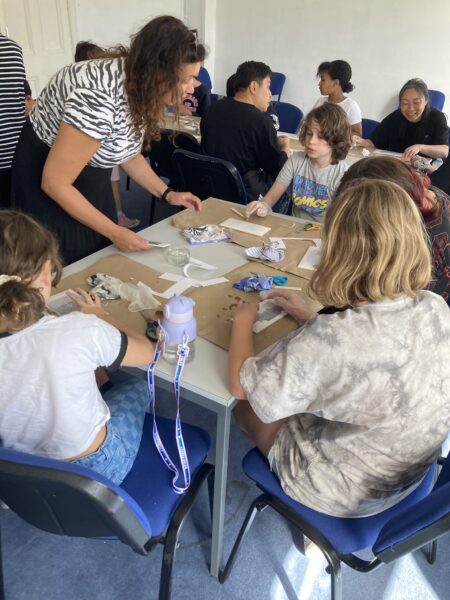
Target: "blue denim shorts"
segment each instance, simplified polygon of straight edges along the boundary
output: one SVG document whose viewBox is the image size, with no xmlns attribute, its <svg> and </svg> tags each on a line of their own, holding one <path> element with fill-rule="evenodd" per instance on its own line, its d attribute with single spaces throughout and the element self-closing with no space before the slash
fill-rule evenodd
<svg viewBox="0 0 450 600">
<path fill-rule="evenodd" d="M 110 409 L 111 417 L 107 424 L 107 435 L 101 447 L 95 452 L 72 462 L 95 470 L 118 485 L 122 482 L 130 470 L 137 454 L 141 441 L 145 414 L 149 407 L 149 395 L 146 381 L 138 379 L 131 379 L 119 384 L 115 385 L 105 393 L 104 399 Z"/>
</svg>

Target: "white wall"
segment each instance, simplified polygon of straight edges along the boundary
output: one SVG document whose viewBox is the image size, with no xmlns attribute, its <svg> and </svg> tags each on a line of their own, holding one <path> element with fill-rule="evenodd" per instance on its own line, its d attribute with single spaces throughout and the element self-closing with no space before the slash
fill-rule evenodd
<svg viewBox="0 0 450 600">
<path fill-rule="evenodd" d="M 245 60 L 260 60 L 267 63 L 275 71 L 285 72 L 287 78 L 282 99 L 296 104 L 305 111 L 309 110 L 319 95 L 315 74 L 318 66 L 323 60 L 344 59 L 351 63 L 355 88 L 352 96 L 360 105 L 364 117 L 380 119 L 396 107 L 398 91 L 405 81 L 413 77 L 422 77 L 430 89 L 439 89 L 447 95 L 445 110 L 450 106 L 450 0 L 427 4 L 420 0 L 277 0 L 217 0 L 217 8 L 214 56 L 215 72 L 213 91 L 224 94 L 227 76 L 234 72 L 239 63 Z"/>
</svg>

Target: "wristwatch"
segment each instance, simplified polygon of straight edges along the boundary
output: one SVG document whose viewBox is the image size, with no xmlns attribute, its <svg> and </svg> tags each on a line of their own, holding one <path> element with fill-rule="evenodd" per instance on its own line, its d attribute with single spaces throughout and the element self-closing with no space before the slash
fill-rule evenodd
<svg viewBox="0 0 450 600">
<path fill-rule="evenodd" d="M 175 191 L 170 187 L 168 186 L 163 193 L 161 197 L 161 198 L 163 201 L 167 201 L 167 197 L 169 193 Z"/>
</svg>

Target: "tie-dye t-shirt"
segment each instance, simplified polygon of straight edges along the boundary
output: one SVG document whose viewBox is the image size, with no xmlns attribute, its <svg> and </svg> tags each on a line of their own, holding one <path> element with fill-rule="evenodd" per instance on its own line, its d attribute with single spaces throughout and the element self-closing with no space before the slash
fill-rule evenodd
<svg viewBox="0 0 450 600">
<path fill-rule="evenodd" d="M 318 511 L 337 516 L 352 517 L 376 514 L 397 503 L 419 484 L 428 467 L 437 457 L 450 428 L 450 311 L 444 300 L 433 292 L 423 291 L 414 299 L 404 296 L 330 314 L 320 314 L 285 339 L 278 347 L 264 356 L 247 359 L 241 369 L 241 382 L 247 398 L 258 417 L 266 423 L 287 419 L 278 432 L 273 446 L 275 466 L 284 490 L 290 497 Z"/>
<path fill-rule="evenodd" d="M 313 167 L 310 160 L 304 153 L 296 152 L 288 159 L 277 177 L 276 182 L 286 186 L 292 185 L 292 216 L 317 221 L 323 221 L 326 209 L 331 201 L 343 175 L 349 167 L 344 161 L 324 167 Z"/>
</svg>

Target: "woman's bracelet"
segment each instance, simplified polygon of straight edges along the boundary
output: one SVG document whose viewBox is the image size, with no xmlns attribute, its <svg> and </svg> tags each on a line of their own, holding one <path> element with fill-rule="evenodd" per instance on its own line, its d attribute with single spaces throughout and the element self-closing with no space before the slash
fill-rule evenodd
<svg viewBox="0 0 450 600">
<path fill-rule="evenodd" d="M 160 200 L 167 201 L 167 197 L 169 193 L 175 191 L 170 187 L 168 186 L 163 193 Z"/>
</svg>

